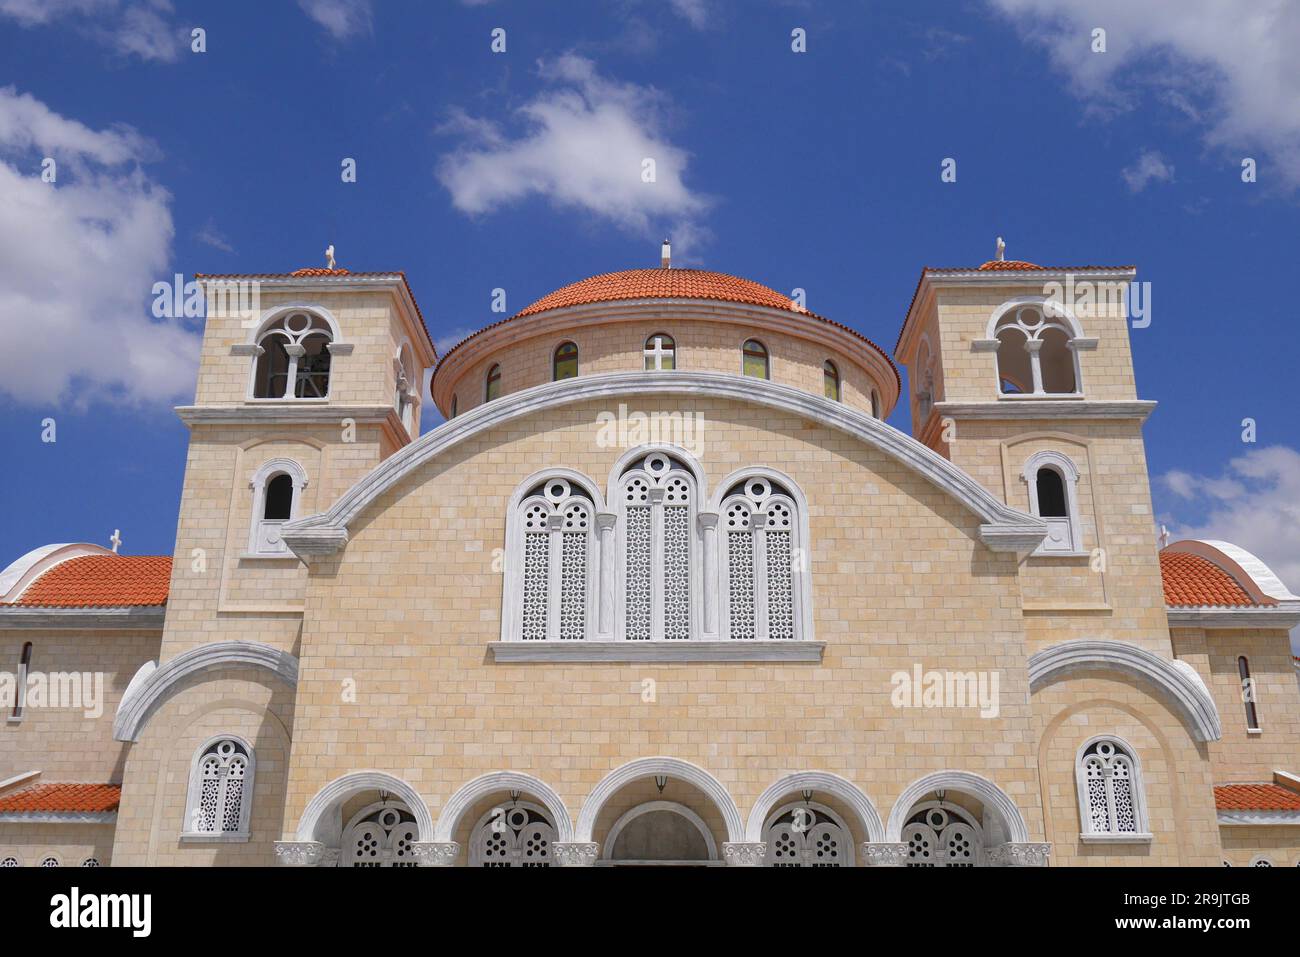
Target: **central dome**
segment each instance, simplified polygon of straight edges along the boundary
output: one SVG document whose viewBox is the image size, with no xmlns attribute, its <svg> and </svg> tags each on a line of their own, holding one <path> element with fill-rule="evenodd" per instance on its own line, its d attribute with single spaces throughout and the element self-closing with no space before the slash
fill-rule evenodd
<svg viewBox="0 0 1300 957">
<path fill-rule="evenodd" d="M 563 287 L 536 301 L 516 315 L 521 317 L 559 308 L 610 301 L 656 298 L 673 299 L 711 299 L 766 307 L 799 313 L 807 313 L 789 298 L 760 283 L 723 273 L 704 270 L 662 267 L 625 270 L 594 276 Z"/>
</svg>

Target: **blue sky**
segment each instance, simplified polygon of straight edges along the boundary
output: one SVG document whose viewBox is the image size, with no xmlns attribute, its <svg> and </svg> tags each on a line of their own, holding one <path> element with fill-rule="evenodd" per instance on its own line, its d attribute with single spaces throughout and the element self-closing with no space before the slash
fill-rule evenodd
<svg viewBox="0 0 1300 957">
<path fill-rule="evenodd" d="M 1141 396 L 1161 402 L 1145 431 L 1158 515 L 1176 532 L 1230 537 L 1258 553 L 1300 590 L 1300 432 L 1295 413 L 1295 306 L 1282 293 L 1294 269 L 1300 168 L 1300 78 L 1289 51 L 1300 45 L 1300 13 L 1283 3 L 1159 2 L 1098 0 L 1082 18 L 1063 0 L 972 0 L 960 3 L 828 3 L 650 0 L 597 3 L 308 1 L 206 4 L 140 0 L 0 0 L 0 439 L 5 450 L 0 565 L 47 541 L 104 541 L 119 527 L 128 553 L 171 551 L 188 434 L 170 409 L 191 399 L 198 326 L 150 318 L 151 285 L 176 273 L 281 271 L 321 263 L 328 242 L 349 269 L 405 269 L 436 339 L 449 342 L 493 320 L 491 290 L 505 288 L 511 313 L 556 287 L 598 272 L 657 263 L 659 238 L 673 234 L 678 262 L 738 273 L 782 290 L 807 289 L 808 306 L 892 348 L 921 267 L 975 265 L 993 256 L 995 236 L 1006 237 L 1008 256 L 1050 265 L 1135 264 L 1152 289 L 1152 326 L 1131 332 Z M 611 159 L 658 156 L 655 189 L 610 173 Z M 57 159 L 56 183 L 40 182 L 43 157 Z M 190 29 L 206 30 L 206 53 L 190 52 Z M 341 182 L 342 158 L 357 160 L 357 183 Z M 940 182 L 943 158 L 957 159 L 957 182 Z M 1258 182 L 1242 183 L 1242 158 L 1257 160 Z M 1091 51 L 1093 26 L 1107 29 L 1107 51 Z M 807 53 L 791 52 L 793 28 L 807 31 Z M 506 53 L 490 51 L 492 29 L 506 30 Z M 1241 441 L 1245 417 L 1257 421 L 1257 442 Z M 57 442 L 41 441 L 45 418 L 55 418 Z"/>
</svg>

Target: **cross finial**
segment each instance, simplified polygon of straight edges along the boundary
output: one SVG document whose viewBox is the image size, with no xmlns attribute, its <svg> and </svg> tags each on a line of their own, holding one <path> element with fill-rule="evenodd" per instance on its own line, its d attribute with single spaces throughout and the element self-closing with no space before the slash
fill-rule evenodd
<svg viewBox="0 0 1300 957">
<path fill-rule="evenodd" d="M 996 243 L 996 259 L 999 261 L 1003 261 L 1005 257 L 1005 243 L 1002 237 L 998 236 Z"/>
<path fill-rule="evenodd" d="M 120 531 L 119 529 L 115 529 L 113 534 L 110 539 L 110 543 L 112 547 L 112 552 L 117 553 L 121 542 Z"/>
<path fill-rule="evenodd" d="M 1160 527 L 1159 541 L 1161 550 L 1168 546 L 1170 535 L 1166 526 L 1162 524 Z"/>
<path fill-rule="evenodd" d="M 330 244 L 325 251 L 326 261 L 326 268 L 333 271 L 336 267 L 335 252 L 335 248 L 333 244 Z"/>
</svg>

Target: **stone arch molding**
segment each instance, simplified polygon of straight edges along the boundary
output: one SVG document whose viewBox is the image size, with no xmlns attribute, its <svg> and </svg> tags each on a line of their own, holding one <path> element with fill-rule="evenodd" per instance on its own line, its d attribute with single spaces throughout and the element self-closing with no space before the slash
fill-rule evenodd
<svg viewBox="0 0 1300 957">
<path fill-rule="evenodd" d="M 1000 788 L 990 780 L 972 772 L 952 770 L 943 770 L 922 777 L 907 787 L 894 804 L 887 824 L 885 840 L 889 842 L 902 842 L 902 830 L 912 808 L 924 795 L 940 789 L 958 791 L 979 799 L 987 811 L 993 811 L 1002 825 L 1008 842 L 1020 844 L 1029 842 L 1027 825 L 1015 802 Z M 989 832 L 989 821 L 984 824 L 985 832 Z"/>
<path fill-rule="evenodd" d="M 782 799 L 792 794 L 806 790 L 836 797 L 845 803 L 856 816 L 868 842 L 884 842 L 885 827 L 873 804 L 864 792 L 849 780 L 828 772 L 811 771 L 788 774 L 770 785 L 758 798 L 750 813 L 746 827 L 745 842 L 762 843 L 764 839 L 764 826 L 766 819 Z"/>
<path fill-rule="evenodd" d="M 121 700 L 114 721 L 114 740 L 136 742 L 148 720 L 179 682 L 192 675 L 215 669 L 230 667 L 249 667 L 267 670 L 292 688 L 296 688 L 298 677 L 298 659 L 288 652 L 261 643 L 245 641 L 228 641 L 202 645 L 180 654 L 161 665 L 147 661 L 133 678 Z"/>
<path fill-rule="evenodd" d="M 434 843 L 452 843 L 458 825 L 463 815 L 479 801 L 495 793 L 514 791 L 522 792 L 540 801 L 550 815 L 555 829 L 557 842 L 567 843 L 574 841 L 574 827 L 569 813 L 563 801 L 552 788 L 540 780 L 528 774 L 502 771 L 482 775 L 465 784 L 443 805 L 432 833 Z"/>
<path fill-rule="evenodd" d="M 1177 710 L 1198 741 L 1217 741 L 1222 735 L 1221 722 L 1214 699 L 1198 673 L 1185 661 L 1163 658 L 1142 648 L 1119 641 L 1082 639 L 1061 643 L 1039 651 L 1029 659 L 1029 674 L 1031 694 L 1054 679 L 1079 673 L 1113 670 L 1135 676 L 1152 685 Z"/>
<path fill-rule="evenodd" d="M 335 779 L 319 790 L 303 811 L 296 833 L 296 842 L 317 842 L 336 845 L 341 832 L 341 821 L 331 819 L 331 813 L 341 808 L 349 798 L 361 792 L 373 790 L 384 791 L 403 802 L 416 820 L 420 841 L 429 841 L 435 829 L 427 804 L 416 789 L 404 780 L 386 772 L 375 770 L 364 770 L 350 773 Z"/>
<path fill-rule="evenodd" d="M 580 843 L 592 843 L 595 824 L 600 812 L 609 799 L 623 787 L 633 782 L 657 775 L 663 775 L 692 784 L 700 790 L 711 800 L 722 816 L 727 834 L 727 842 L 739 843 L 744 840 L 744 827 L 739 810 L 727 790 L 712 774 L 695 764 L 679 759 L 661 756 L 638 759 L 625 764 L 607 774 L 592 791 L 583 804 L 578 819 L 575 840 Z"/>
<path fill-rule="evenodd" d="M 782 411 L 848 434 L 898 461 L 962 504 L 979 520 L 978 537 L 990 550 L 1025 554 L 1039 545 L 1046 533 L 1046 523 L 998 500 L 979 482 L 918 441 L 868 415 L 816 395 L 766 381 L 721 373 L 676 371 L 669 375 L 653 372 L 605 373 L 543 384 L 480 405 L 448 421 L 387 458 L 340 497 L 328 511 L 286 524 L 282 538 L 300 558 L 332 554 L 347 544 L 350 526 L 388 490 L 430 460 L 484 431 L 528 415 L 589 400 L 634 395 L 721 398 Z"/>
</svg>

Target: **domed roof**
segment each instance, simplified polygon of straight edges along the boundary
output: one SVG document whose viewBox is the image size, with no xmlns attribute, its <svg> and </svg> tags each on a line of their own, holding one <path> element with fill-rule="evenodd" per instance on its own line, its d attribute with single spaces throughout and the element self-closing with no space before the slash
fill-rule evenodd
<svg viewBox="0 0 1300 957">
<path fill-rule="evenodd" d="M 984 263 L 977 268 L 981 271 L 1011 271 L 1034 270 L 1044 270 L 1042 266 L 1024 261 L 1014 260 L 992 260 Z"/>
<path fill-rule="evenodd" d="M 808 312 L 794 303 L 791 299 L 760 283 L 723 273 L 696 269 L 659 267 L 627 270 L 594 276 L 560 288 L 536 301 L 515 316 L 522 317 L 553 309 L 609 301 L 658 298 L 709 299 L 742 303 L 802 313 Z"/>
</svg>

